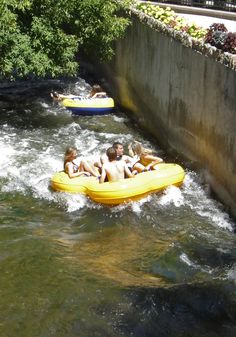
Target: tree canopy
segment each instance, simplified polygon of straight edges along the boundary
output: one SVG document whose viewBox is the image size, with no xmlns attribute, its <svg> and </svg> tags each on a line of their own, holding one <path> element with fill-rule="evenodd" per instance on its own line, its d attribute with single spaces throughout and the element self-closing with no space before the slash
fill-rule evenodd
<svg viewBox="0 0 236 337">
<path fill-rule="evenodd" d="M 130 0 L 119 1 L 114 0 L 5 0 L 0 0 L 0 79 L 7 79 L 36 77 L 55 77 L 63 75 L 71 76 L 75 75 L 78 67 L 77 56 L 82 50 L 88 54 L 94 53 L 101 59 L 109 59 L 113 54 L 113 42 L 124 34 L 126 28 L 129 23 L 128 19 L 119 14 L 121 10 L 129 5 Z"/>
</svg>

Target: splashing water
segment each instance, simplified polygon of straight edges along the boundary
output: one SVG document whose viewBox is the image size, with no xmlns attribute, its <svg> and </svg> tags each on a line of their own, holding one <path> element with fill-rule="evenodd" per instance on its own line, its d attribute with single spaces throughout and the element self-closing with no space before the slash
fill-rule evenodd
<svg viewBox="0 0 236 337">
<path fill-rule="evenodd" d="M 191 335 L 193 330 L 187 323 L 196 321 L 199 334 L 207 335 L 210 322 L 215 322 L 213 330 L 219 332 L 216 336 L 224 335 L 221 330 L 221 319 L 215 319 L 214 312 L 220 313 L 219 302 L 224 304 L 224 318 L 230 332 L 233 305 L 230 300 L 234 291 L 230 282 L 235 283 L 235 238 L 232 232 L 235 225 L 220 203 L 210 197 L 196 173 L 187 170 L 183 186 L 179 188 L 171 186 L 164 191 L 150 195 L 139 201 L 112 207 L 96 204 L 83 195 L 53 192 L 50 188 L 50 179 L 55 172 L 62 170 L 65 149 L 69 146 L 77 147 L 81 156 L 96 158 L 115 141 L 124 142 L 125 148 L 134 139 L 141 141 L 145 147 L 151 147 L 159 154 L 163 152 L 142 134 L 142 130 L 134 129 L 133 124 L 125 114 L 119 111 L 107 116 L 74 117 L 64 108 L 50 101 L 48 92 L 42 91 L 41 95 L 12 106 L 4 105 L 0 115 L 0 189 L 1 193 L 0 216 L 1 222 L 0 231 L 1 237 L 0 248 L 1 288 L 4 293 L 0 305 L 1 322 L 0 335 L 15 335 L 21 321 L 22 336 L 38 336 L 35 330 L 45 336 L 77 336 L 100 335 L 113 337 L 137 335 L 155 336 L 157 321 L 159 328 L 165 331 L 167 320 L 169 331 L 174 331 L 177 323 L 171 317 L 180 317 L 178 331 L 186 331 L 186 335 Z M 77 83 L 65 86 L 63 91 L 86 96 L 91 87 L 85 80 L 79 79 Z M 201 308 L 207 314 L 197 315 L 200 297 L 202 301 Z M 211 304 L 211 320 L 207 320 L 209 303 Z M 221 301 L 215 294 L 215 286 L 217 294 L 221 294 Z M 185 319 L 186 311 L 190 315 L 189 320 Z"/>
</svg>

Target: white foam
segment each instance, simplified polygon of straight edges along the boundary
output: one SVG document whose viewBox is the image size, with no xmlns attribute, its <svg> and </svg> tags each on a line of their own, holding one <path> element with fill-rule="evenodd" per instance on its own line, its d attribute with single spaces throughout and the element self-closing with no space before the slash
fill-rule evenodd
<svg viewBox="0 0 236 337">
<path fill-rule="evenodd" d="M 119 117 L 115 115 L 112 116 L 114 121 L 119 123 L 123 123 L 128 120 L 126 119 L 128 118 L 120 117 Z"/>
<path fill-rule="evenodd" d="M 0 175 L 3 175 L 4 177 L 4 172 L 9 165 L 9 163 L 12 164 L 12 158 L 16 153 L 16 152 L 13 146 L 9 145 L 5 145 L 4 147 L 4 143 L 1 142 L 0 145 Z"/>
<path fill-rule="evenodd" d="M 142 212 L 142 208 L 146 203 L 151 202 L 152 198 L 152 197 L 153 196 L 149 195 L 144 198 L 138 201 L 134 202 L 131 203 L 131 208 L 134 213 L 139 214 Z"/>
<path fill-rule="evenodd" d="M 189 266 L 195 266 L 195 265 L 189 258 L 185 253 L 182 253 L 180 256 L 180 260 L 182 261 Z"/>
<path fill-rule="evenodd" d="M 194 262 L 190 259 L 186 253 L 181 253 L 180 256 L 180 260 L 186 264 L 190 267 L 205 273 L 209 274 L 213 273 L 213 269 L 209 268 L 210 267 L 205 265 L 203 266 L 198 264 Z"/>
<path fill-rule="evenodd" d="M 148 196 L 140 200 L 136 201 L 132 201 L 123 203 L 118 205 L 111 208 L 111 213 L 120 213 L 126 209 L 132 210 L 132 212 L 138 215 L 139 214 L 142 212 L 142 206 L 151 201 L 152 197 L 153 196 L 149 195 Z"/>
<path fill-rule="evenodd" d="M 162 205 L 167 205 L 174 204 L 175 207 L 179 207 L 183 205 L 184 203 L 184 198 L 181 190 L 177 187 L 173 186 L 169 186 L 169 187 L 165 189 L 162 195 L 159 200 L 159 204 Z"/>
<path fill-rule="evenodd" d="M 86 206 L 87 202 L 87 197 L 82 195 L 77 194 L 75 195 L 69 195 L 67 199 L 66 200 L 67 206 L 67 210 L 70 214 L 70 212 L 74 212 L 81 209 Z"/>
<path fill-rule="evenodd" d="M 185 201 L 185 205 L 187 205 L 193 210 L 197 212 L 197 214 L 210 220 L 210 222 L 219 227 L 227 229 L 232 231 L 234 226 L 228 214 L 222 210 L 222 205 L 217 201 L 213 199 L 209 196 L 209 190 L 208 186 L 204 189 L 201 184 L 198 180 L 199 178 L 196 173 L 192 172 L 188 172 L 186 175 L 183 187 L 183 194 Z"/>
<path fill-rule="evenodd" d="M 39 102 L 42 107 L 45 108 L 49 108 L 50 106 L 46 103 L 41 101 Z"/>
<path fill-rule="evenodd" d="M 228 270 L 227 275 L 228 279 L 231 280 L 233 280 L 236 284 L 236 264 L 235 264 Z"/>
</svg>

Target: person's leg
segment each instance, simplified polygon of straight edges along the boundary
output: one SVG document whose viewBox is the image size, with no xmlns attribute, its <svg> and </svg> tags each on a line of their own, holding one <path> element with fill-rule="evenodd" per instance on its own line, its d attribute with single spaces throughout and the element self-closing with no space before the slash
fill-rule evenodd
<svg viewBox="0 0 236 337">
<path fill-rule="evenodd" d="M 96 177 L 100 176 L 99 175 L 98 171 L 91 165 L 85 160 L 82 160 L 80 164 L 80 171 L 84 171 L 88 172 L 92 175 Z"/>
<path fill-rule="evenodd" d="M 102 169 L 102 165 L 100 160 L 95 162 L 94 163 L 94 167 L 98 169 L 99 173 L 101 174 Z"/>
</svg>

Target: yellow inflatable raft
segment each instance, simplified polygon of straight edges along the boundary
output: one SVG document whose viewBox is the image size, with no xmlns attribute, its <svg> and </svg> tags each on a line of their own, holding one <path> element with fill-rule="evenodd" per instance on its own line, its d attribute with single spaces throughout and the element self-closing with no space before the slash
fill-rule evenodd
<svg viewBox="0 0 236 337">
<path fill-rule="evenodd" d="M 103 115 L 109 113 L 113 110 L 114 106 L 114 101 L 112 98 L 108 97 L 102 98 L 80 99 L 75 97 L 76 98 L 66 98 L 62 100 L 61 104 L 69 110 L 72 111 L 72 114 L 77 115 Z"/>
<path fill-rule="evenodd" d="M 59 172 L 54 175 L 51 180 L 51 186 L 53 190 L 58 191 L 74 193 L 80 193 L 85 194 L 90 197 L 93 201 L 104 204 L 115 205 L 125 202 L 138 200 L 151 193 L 163 190 L 165 188 L 171 185 L 175 185 L 177 186 L 181 185 L 185 176 L 185 173 L 182 167 L 176 164 L 170 164 L 162 163 L 157 165 L 155 170 L 137 174 L 134 178 L 122 179 L 117 182 L 108 182 L 100 184 L 97 178 L 93 177 L 85 177 L 71 178 L 64 172 Z"/>
</svg>

